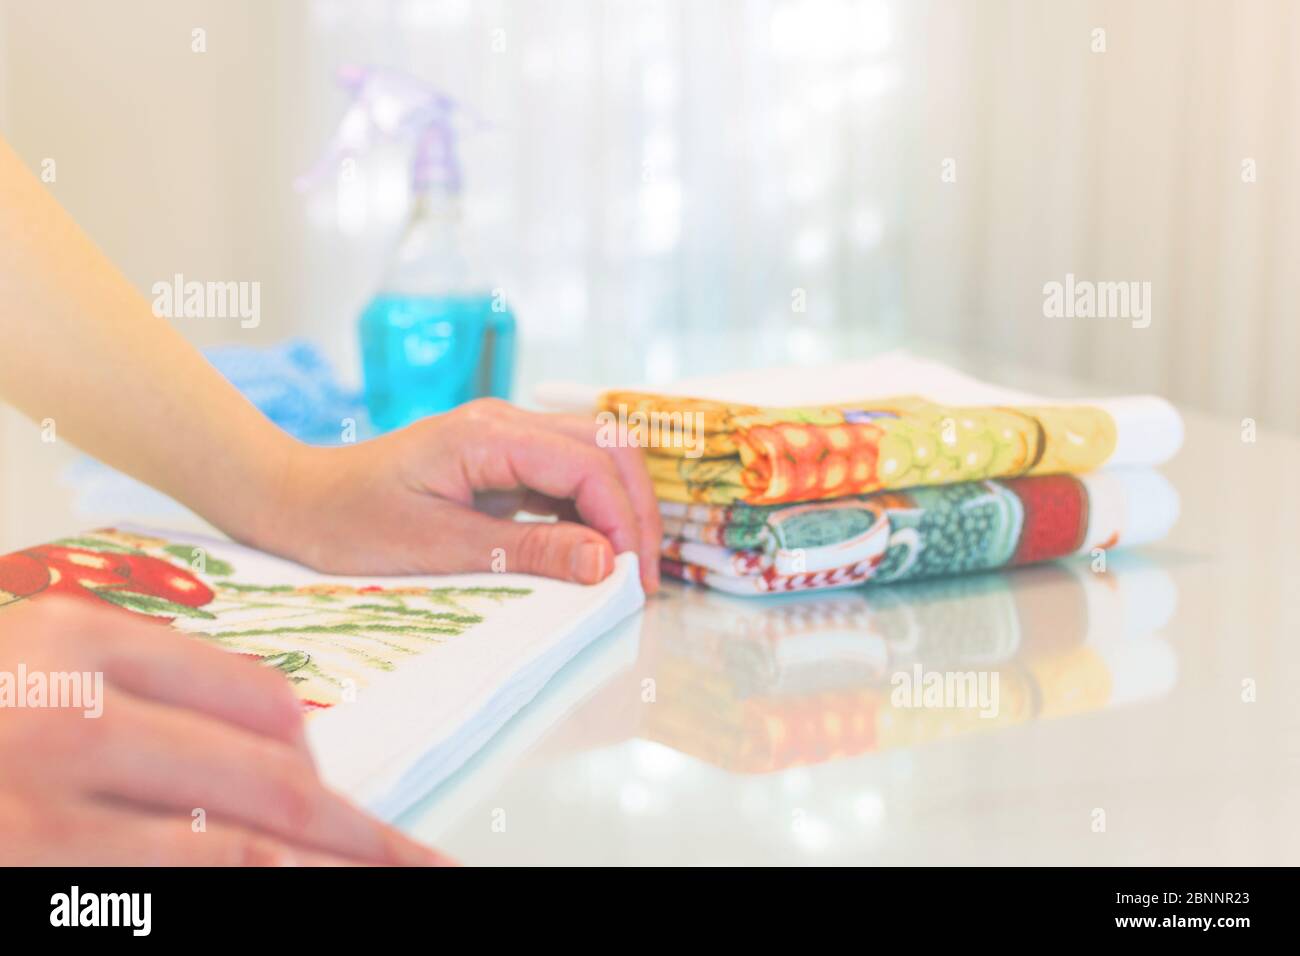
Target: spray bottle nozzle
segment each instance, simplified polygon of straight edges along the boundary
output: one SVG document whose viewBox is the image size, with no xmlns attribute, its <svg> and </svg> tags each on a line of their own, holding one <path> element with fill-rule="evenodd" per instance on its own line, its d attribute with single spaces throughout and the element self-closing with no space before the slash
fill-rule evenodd
<svg viewBox="0 0 1300 956">
<path fill-rule="evenodd" d="M 413 142 L 415 147 L 411 171 L 411 190 L 421 195 L 435 185 L 452 192 L 460 191 L 462 180 L 456 149 L 457 121 L 468 121 L 474 129 L 487 125 L 461 104 L 417 79 L 399 71 L 355 65 L 345 65 L 338 70 L 337 78 L 341 86 L 350 93 L 352 100 L 324 154 L 309 172 L 297 178 L 294 185 L 301 191 L 309 190 L 334 173 L 343 159 L 355 157 L 369 150 L 378 142 Z"/>
</svg>

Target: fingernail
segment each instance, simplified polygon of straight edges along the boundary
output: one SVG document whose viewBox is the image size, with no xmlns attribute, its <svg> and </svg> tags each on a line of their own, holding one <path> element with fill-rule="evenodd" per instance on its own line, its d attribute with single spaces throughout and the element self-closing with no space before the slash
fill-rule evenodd
<svg viewBox="0 0 1300 956">
<path fill-rule="evenodd" d="M 603 579 L 604 549 L 601 545 L 592 542 L 580 546 L 575 550 L 572 560 L 572 572 L 575 579 L 584 583 L 594 583 Z"/>
</svg>

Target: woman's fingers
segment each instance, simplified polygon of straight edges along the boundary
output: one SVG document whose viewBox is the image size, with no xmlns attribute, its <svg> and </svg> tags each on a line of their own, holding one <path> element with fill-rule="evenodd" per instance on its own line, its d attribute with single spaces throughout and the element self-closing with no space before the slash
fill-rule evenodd
<svg viewBox="0 0 1300 956">
<path fill-rule="evenodd" d="M 470 562 L 458 571 L 493 570 L 544 576 L 589 585 L 602 581 L 614 568 L 615 551 L 607 539 L 592 528 L 570 521 L 519 521 L 496 518 L 475 512 L 463 511 L 449 521 L 457 537 L 465 546 L 457 552 Z"/>
<path fill-rule="evenodd" d="M 642 579 L 647 593 L 653 593 L 659 586 L 659 554 L 662 538 L 662 525 L 657 501 L 641 448 L 609 446 L 601 449 L 613 461 L 638 520 L 639 530 L 639 546 L 637 550 L 640 562 Z M 550 427 L 596 448 L 597 423 L 591 419 L 565 415 L 533 415 L 535 419 L 545 427 Z"/>
<path fill-rule="evenodd" d="M 217 820 L 200 832 L 194 832 L 191 820 L 152 819 L 141 817 L 141 823 L 134 828 L 126 824 L 127 833 L 136 828 L 141 839 L 152 840 L 160 858 L 157 866 L 260 867 L 309 866 L 332 867 L 374 865 L 370 862 L 317 851 L 288 843 L 247 828 Z"/>
<path fill-rule="evenodd" d="M 615 552 L 608 539 L 595 529 L 570 521 L 531 521 L 500 518 L 445 501 L 421 501 L 418 511 L 405 522 L 402 541 L 404 564 L 412 573 L 445 574 L 489 571 L 540 575 L 585 584 L 599 583 L 614 568 Z M 517 508 L 507 507 L 497 513 L 514 514 Z"/>
<path fill-rule="evenodd" d="M 284 677 L 279 672 L 205 644 L 202 640 L 143 623 L 102 621 L 94 626 L 107 682 L 135 696 L 204 713 L 226 723 L 287 743 L 310 761 L 300 703 Z"/>
<path fill-rule="evenodd" d="M 465 475 L 473 491 L 502 490 L 523 487 L 552 498 L 572 499 L 582 521 L 606 537 L 616 552 L 639 551 L 640 533 L 638 518 L 613 462 L 598 449 L 564 434 L 507 421 L 501 421 L 479 430 L 479 440 L 464 450 Z"/>
<path fill-rule="evenodd" d="M 137 696 L 206 713 L 218 719 L 288 743 L 309 758 L 300 706 L 281 674 L 169 629 L 159 622 L 133 618 L 104 602 L 102 608 L 83 601 L 44 598 L 5 613 L 17 632 L 31 627 L 48 637 L 49 646 L 62 648 L 101 669 L 107 683 Z"/>
<path fill-rule="evenodd" d="M 256 864 L 361 862 L 381 864 L 428 864 L 448 861 L 374 819 L 324 787 L 301 746 L 301 718 L 281 678 L 158 626 L 131 620 L 115 610 L 44 600 L 0 614 L 6 645 L 46 669 L 100 670 L 107 676 L 95 715 L 62 708 L 26 710 L 0 723 L 0 797 L 0 859 L 10 862 L 122 865 L 136 863 Z M 263 699 L 280 699 L 268 708 Z"/>
<path fill-rule="evenodd" d="M 325 787 L 308 761 L 291 746 L 200 715 L 120 693 L 101 717 L 97 744 L 85 754 L 85 788 L 111 798 L 188 814 L 200 809 L 207 816 L 256 830 L 303 849 L 377 863 L 424 866 L 440 859 L 434 853 L 362 811 Z"/>
<path fill-rule="evenodd" d="M 374 440 L 365 456 L 359 448 L 331 451 L 345 462 L 343 468 L 304 469 L 322 482 L 308 501 L 356 500 L 356 507 L 333 505 L 327 511 L 338 520 L 306 526 L 300 561 L 338 573 L 445 573 L 504 568 L 587 582 L 603 578 L 613 569 L 613 554 L 631 551 L 639 555 L 643 587 L 650 593 L 658 586 L 658 553 L 661 525 L 649 478 L 637 448 L 599 448 L 594 422 L 522 411 L 500 400 L 477 400 Z M 521 510 L 561 519 L 549 529 L 526 523 L 523 528 L 478 517 L 508 518 Z M 304 511 L 317 517 L 328 509 L 312 504 Z"/>
<path fill-rule="evenodd" d="M 116 867 L 127 866 L 356 866 L 367 862 L 298 846 L 259 831 L 220 820 L 186 814 L 161 814 L 130 804 L 81 799 L 51 802 L 35 811 L 44 815 L 40 825 L 45 836 L 40 847 L 34 847 L 30 862 L 37 865 L 62 865 Z"/>
<path fill-rule="evenodd" d="M 30 861 L 42 865 L 111 866 L 345 866 L 373 865 L 367 861 L 297 845 L 261 831 L 222 820 L 185 814 L 166 814 L 128 803 L 80 799 L 47 804 L 42 828 L 49 836 Z M 433 865 L 456 865 L 447 857 L 434 857 Z"/>
<path fill-rule="evenodd" d="M 106 603 L 102 608 L 80 601 L 43 599 L 5 613 L 19 632 L 28 626 L 48 635 L 51 646 L 62 646 L 103 672 L 106 683 L 134 695 L 201 712 L 281 741 L 309 756 L 303 733 L 302 711 L 289 686 L 279 674 L 146 619 L 134 619 Z"/>
</svg>

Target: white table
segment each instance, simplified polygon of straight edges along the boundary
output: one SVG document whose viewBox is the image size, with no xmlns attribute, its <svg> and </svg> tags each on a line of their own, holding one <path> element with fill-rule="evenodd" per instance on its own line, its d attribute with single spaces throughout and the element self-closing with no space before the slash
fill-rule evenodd
<svg viewBox="0 0 1300 956">
<path fill-rule="evenodd" d="M 746 602 L 672 584 L 642 614 L 588 648 L 460 772 L 403 819 L 403 826 L 468 863 L 889 863 L 1267 864 L 1300 862 L 1300 727 L 1295 696 L 1300 677 L 1299 440 L 1261 433 L 1256 443 L 1243 442 L 1240 424 L 1187 413 L 1187 441 L 1179 457 L 1164 469 L 1182 495 L 1182 518 L 1166 542 L 1113 558 L 1103 575 L 1079 561 L 931 585 Z M 65 447 L 33 448 L 31 426 L 11 424 L 4 439 L 0 544 L 7 549 L 70 532 L 91 522 L 54 478 L 73 456 Z M 894 706 L 881 676 L 915 660 L 928 670 L 995 669 L 1000 675 L 1000 716 L 988 719 Z"/>
</svg>

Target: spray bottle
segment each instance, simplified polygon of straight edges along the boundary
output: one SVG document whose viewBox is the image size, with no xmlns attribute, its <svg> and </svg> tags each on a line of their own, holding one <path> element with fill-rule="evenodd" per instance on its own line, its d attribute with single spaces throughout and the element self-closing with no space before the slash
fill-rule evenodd
<svg viewBox="0 0 1300 956">
<path fill-rule="evenodd" d="M 414 143 L 411 173 L 411 211 L 400 243 L 376 294 L 360 315 L 359 331 L 367 405 L 375 428 L 384 432 L 481 396 L 509 397 L 513 372 L 515 319 L 500 293 L 471 273 L 460 242 L 462 174 L 456 151 L 457 127 L 473 117 L 458 103 L 411 77 L 393 71 L 344 66 L 338 78 L 354 99 L 316 169 L 299 180 L 302 189 L 334 173 L 345 160 L 369 149 L 377 139 Z"/>
</svg>

